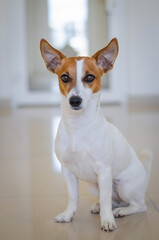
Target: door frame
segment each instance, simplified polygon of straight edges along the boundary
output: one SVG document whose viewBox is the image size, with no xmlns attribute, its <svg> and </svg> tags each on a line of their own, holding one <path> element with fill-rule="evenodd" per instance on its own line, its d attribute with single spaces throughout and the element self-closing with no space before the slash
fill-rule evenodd
<svg viewBox="0 0 159 240">
<path fill-rule="evenodd" d="M 55 105 L 60 104 L 61 100 L 60 93 L 52 94 L 51 92 L 35 91 L 29 91 L 28 56 L 27 33 L 27 0 L 16 1 L 17 5 L 13 7 L 17 9 L 17 12 L 15 10 L 16 17 L 16 23 L 14 18 L 14 24 L 20 23 L 16 31 L 18 31 L 16 36 L 21 36 L 14 39 L 16 45 L 20 46 L 18 57 L 21 59 L 18 59 L 21 67 L 13 75 L 14 82 L 12 90 L 12 96 L 13 104 L 17 106 L 50 105 Z M 101 103 L 105 103 L 108 104 L 113 103 L 124 104 L 127 102 L 126 91 L 126 84 L 125 61 L 125 52 L 119 55 L 115 64 L 113 71 L 109 73 L 109 88 L 101 90 Z M 114 37 L 117 37 L 119 42 L 119 46 L 124 52 L 125 36 L 125 12 L 123 0 L 119 1 L 115 0 L 105 0 L 105 10 L 107 15 L 108 25 L 108 40 Z M 16 14 L 18 12 L 21 14 Z M 120 24 L 120 29 L 118 28 Z"/>
</svg>

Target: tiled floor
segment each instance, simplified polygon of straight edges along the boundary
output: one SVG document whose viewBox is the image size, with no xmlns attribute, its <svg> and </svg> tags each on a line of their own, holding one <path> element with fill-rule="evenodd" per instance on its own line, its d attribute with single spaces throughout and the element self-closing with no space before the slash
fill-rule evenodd
<svg viewBox="0 0 159 240">
<path fill-rule="evenodd" d="M 67 203 L 67 192 L 63 178 L 60 174 L 60 165 L 55 156 L 53 150 L 53 145 L 60 114 L 60 108 L 23 108 L 10 111 L 4 109 L 0 111 L 0 240 L 41 240 L 45 239 L 50 240 L 55 239 L 86 240 L 84 239 L 98 240 L 107 239 L 111 240 L 115 239 L 144 240 L 159 240 L 159 109 L 132 111 L 119 107 L 107 107 L 103 107 L 105 117 L 119 128 L 127 138 L 137 152 L 146 147 L 150 147 L 154 152 L 155 157 L 153 162 L 151 178 L 146 196 L 148 211 L 116 220 L 118 228 L 115 232 L 108 233 L 100 230 L 100 224 L 99 215 L 92 215 L 89 210 L 90 204 L 96 200 L 89 195 L 87 183 L 80 182 L 80 198 L 78 210 L 73 222 L 65 224 L 61 224 L 55 223 L 53 219 L 60 211 L 64 209 Z"/>
</svg>

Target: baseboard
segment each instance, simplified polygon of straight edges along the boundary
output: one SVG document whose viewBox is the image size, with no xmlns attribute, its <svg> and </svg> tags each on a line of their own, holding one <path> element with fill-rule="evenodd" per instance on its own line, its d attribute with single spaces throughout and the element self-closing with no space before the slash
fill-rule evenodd
<svg viewBox="0 0 159 240">
<path fill-rule="evenodd" d="M 159 110 L 159 96 L 130 96 L 128 99 L 128 105 L 130 110 L 137 111 L 154 111 Z"/>
<path fill-rule="evenodd" d="M 10 108 L 11 106 L 11 101 L 8 99 L 0 99 L 0 108 Z"/>
<path fill-rule="evenodd" d="M 12 109 L 11 105 L 11 101 L 7 99 L 4 99 L 0 100 L 0 116 L 7 116 L 11 114 L 11 109 Z"/>
</svg>

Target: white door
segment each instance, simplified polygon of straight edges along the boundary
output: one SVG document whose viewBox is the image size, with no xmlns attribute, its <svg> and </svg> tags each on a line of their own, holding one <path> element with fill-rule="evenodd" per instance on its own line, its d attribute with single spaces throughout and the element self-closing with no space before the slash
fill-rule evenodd
<svg viewBox="0 0 159 240">
<path fill-rule="evenodd" d="M 48 72 L 45 67 L 39 51 L 39 43 L 41 38 L 45 38 L 47 40 L 54 46 L 68 55 L 87 55 L 92 54 L 105 46 L 112 37 L 118 37 L 120 47 L 124 49 L 124 36 L 125 32 L 124 19 L 124 10 L 122 2 L 111 5 L 111 0 L 82 0 L 78 1 L 72 0 L 23 0 L 21 1 L 17 1 L 17 5 L 14 5 L 14 9 L 17 10 L 16 18 L 13 16 L 13 22 L 19 25 L 14 41 L 17 45 L 18 55 L 17 55 L 20 66 L 13 75 L 14 80 L 13 95 L 13 100 L 16 105 L 40 105 L 59 104 L 61 99 L 58 87 L 58 82 L 56 76 Z M 126 100 L 126 95 L 124 67 L 125 56 L 124 52 L 119 54 L 119 58 L 115 64 L 113 71 L 103 78 L 102 83 L 102 90 L 101 101 L 104 103 L 124 103 Z M 17 36 L 21 36 L 19 39 Z M 120 24 L 120 29 L 118 28 Z"/>
</svg>

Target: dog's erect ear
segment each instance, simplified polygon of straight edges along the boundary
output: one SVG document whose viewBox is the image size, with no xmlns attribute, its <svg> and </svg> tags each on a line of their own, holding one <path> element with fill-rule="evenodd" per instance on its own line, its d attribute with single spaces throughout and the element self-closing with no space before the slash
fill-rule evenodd
<svg viewBox="0 0 159 240">
<path fill-rule="evenodd" d="M 97 64 L 99 68 L 103 70 L 105 73 L 113 68 L 113 65 L 115 61 L 118 54 L 118 42 L 116 38 L 115 38 L 113 39 L 112 39 L 108 45 L 104 48 L 95 53 L 92 57 L 95 58 Z"/>
<path fill-rule="evenodd" d="M 40 44 L 40 48 L 41 54 L 43 58 L 45 63 L 48 70 L 54 73 L 56 72 L 56 68 L 61 65 L 61 63 L 62 59 L 66 57 L 64 54 L 57 50 L 52 47 L 46 40 L 42 39 L 41 38 Z"/>
</svg>

